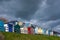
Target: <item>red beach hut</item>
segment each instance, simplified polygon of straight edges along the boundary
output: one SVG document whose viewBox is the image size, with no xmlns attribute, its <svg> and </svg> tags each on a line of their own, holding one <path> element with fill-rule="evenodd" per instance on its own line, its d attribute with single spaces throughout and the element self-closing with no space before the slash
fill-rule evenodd
<svg viewBox="0 0 60 40">
<path fill-rule="evenodd" d="M 33 34 L 34 32 L 32 31 L 34 31 L 32 27 L 28 27 L 28 34 Z"/>
</svg>

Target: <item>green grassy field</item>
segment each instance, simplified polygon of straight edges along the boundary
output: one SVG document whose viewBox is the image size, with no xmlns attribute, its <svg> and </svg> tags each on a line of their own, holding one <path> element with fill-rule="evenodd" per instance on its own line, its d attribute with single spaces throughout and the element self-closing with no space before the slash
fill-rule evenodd
<svg viewBox="0 0 60 40">
<path fill-rule="evenodd" d="M 12 33 L 8 33 L 4 32 L 6 33 L 3 32 L 2 33 L 4 36 L 4 40 L 60 40 L 60 37 L 54 36 L 41 35 L 34 35 L 24 34 Z"/>
</svg>

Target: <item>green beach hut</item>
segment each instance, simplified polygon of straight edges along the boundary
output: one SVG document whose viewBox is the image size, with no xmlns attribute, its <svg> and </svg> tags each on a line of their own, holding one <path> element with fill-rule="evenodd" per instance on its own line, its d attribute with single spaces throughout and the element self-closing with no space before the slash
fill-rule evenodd
<svg viewBox="0 0 60 40">
<path fill-rule="evenodd" d="M 14 26 L 14 32 L 19 33 L 20 33 L 20 26 L 18 24 Z"/>
</svg>

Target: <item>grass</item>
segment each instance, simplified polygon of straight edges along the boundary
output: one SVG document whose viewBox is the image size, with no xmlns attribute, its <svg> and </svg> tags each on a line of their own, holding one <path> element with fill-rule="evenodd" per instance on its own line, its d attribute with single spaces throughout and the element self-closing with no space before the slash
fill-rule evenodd
<svg viewBox="0 0 60 40">
<path fill-rule="evenodd" d="M 41 35 L 35 35 L 25 34 L 13 33 L 2 32 L 3 36 L 4 34 L 5 40 L 60 40 L 60 37 L 54 36 Z"/>
</svg>

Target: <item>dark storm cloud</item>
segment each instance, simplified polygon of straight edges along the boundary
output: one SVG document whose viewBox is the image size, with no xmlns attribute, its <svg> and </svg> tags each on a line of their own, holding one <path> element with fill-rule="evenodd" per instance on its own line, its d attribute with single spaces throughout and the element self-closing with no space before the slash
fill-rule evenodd
<svg viewBox="0 0 60 40">
<path fill-rule="evenodd" d="M 40 7 L 35 14 L 35 18 L 37 18 L 41 20 L 48 20 L 46 21 L 53 20 L 60 19 L 60 2 L 57 1 L 60 1 L 60 0 L 52 0 L 54 1 L 50 0 L 47 0 L 45 4 L 42 3 L 41 5 L 43 5 L 43 7 L 40 6 Z"/>
<path fill-rule="evenodd" d="M 47 28 L 51 28 L 52 26 L 53 30 L 55 28 L 56 29 L 57 27 L 57 31 L 58 30 L 60 23 L 59 19 L 60 21 L 60 0 L 0 0 L 0 17 L 4 16 L 5 17 L 11 20 L 12 19 L 16 20 L 17 18 L 26 19 L 24 20 L 29 20 L 34 23 L 37 24 L 38 24 L 42 27 Z"/>
<path fill-rule="evenodd" d="M 35 14 L 32 18 L 31 20 L 33 20 L 33 17 L 35 21 L 36 20 L 39 25 L 44 28 L 48 28 L 48 29 L 52 27 L 52 29 L 56 28 L 58 31 L 57 26 L 60 25 L 60 20 L 59 22 L 60 18 L 60 0 L 42 0 L 40 4 L 39 2 L 39 6 L 38 4 L 39 8 L 35 13 Z"/>
<path fill-rule="evenodd" d="M 36 11 L 39 0 L 0 0 L 0 14 L 7 14 L 5 15 L 13 16 L 18 17 L 24 19 L 30 19 L 31 17 L 34 13 Z M 12 14 L 13 15 L 11 15 L 11 14 Z"/>
<path fill-rule="evenodd" d="M 23 9 L 19 11 L 17 11 L 18 13 L 17 12 L 17 17 L 21 17 L 27 19 L 30 19 L 31 17 L 31 15 L 32 17 L 35 12 L 37 8 L 38 2 L 38 0 L 21 0 L 22 3 L 21 3 L 23 7 Z M 22 17 L 22 16 L 23 16 L 24 17 Z"/>
<path fill-rule="evenodd" d="M 9 14 L 9 15 L 13 14 L 11 15 L 15 14 L 16 10 L 20 9 L 19 8 L 19 6 L 16 0 L 8 0 L 10 1 L 5 0 L 7 1 L 3 0 L 1 1 L 0 2 L 1 2 L 0 7 L 0 14 Z"/>
<path fill-rule="evenodd" d="M 19 0 L 0 0 L 0 17 L 4 17 L 11 20 L 11 19 L 15 20 L 16 19 L 16 15 L 18 10 L 22 10 L 22 6 Z"/>
</svg>

